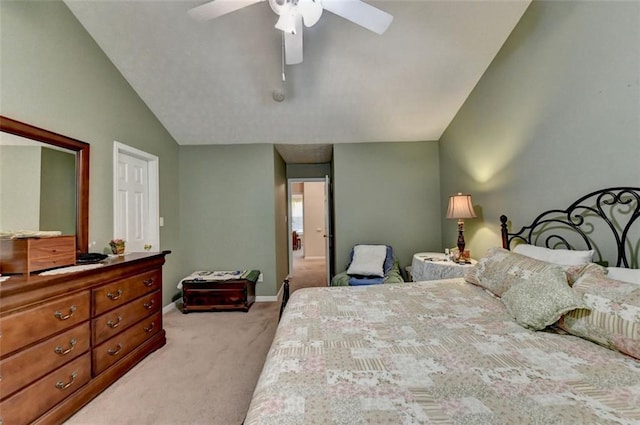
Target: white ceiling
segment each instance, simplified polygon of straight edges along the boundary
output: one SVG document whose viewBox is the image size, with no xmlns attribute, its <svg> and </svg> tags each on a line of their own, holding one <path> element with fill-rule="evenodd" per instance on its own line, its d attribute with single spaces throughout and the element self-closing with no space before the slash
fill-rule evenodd
<svg viewBox="0 0 640 425">
<path fill-rule="evenodd" d="M 66 4 L 142 99 L 180 145 L 254 143 L 329 145 L 336 143 L 438 140 L 529 5 L 530 0 L 366 1 L 395 16 L 391 26 L 384 35 L 378 35 L 325 11 L 315 27 L 304 29 L 304 63 L 285 67 L 286 82 L 282 83 L 281 32 L 273 27 L 277 18 L 266 1 L 204 23 L 193 22 L 186 11 L 207 1 L 161 0 L 107 1 L 65 0 Z M 273 90 L 285 90 L 285 100 L 277 103 L 272 97 Z"/>
</svg>

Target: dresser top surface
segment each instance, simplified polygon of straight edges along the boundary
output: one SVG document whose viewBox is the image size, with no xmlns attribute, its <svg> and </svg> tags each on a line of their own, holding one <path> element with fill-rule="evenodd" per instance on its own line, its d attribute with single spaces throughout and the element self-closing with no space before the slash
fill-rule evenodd
<svg viewBox="0 0 640 425">
<path fill-rule="evenodd" d="M 0 283 L 0 311 L 4 311 L 15 303 L 15 298 L 38 299 L 37 293 L 46 296 L 53 296 L 63 294 L 67 292 L 85 289 L 105 282 L 105 276 L 112 280 L 143 271 L 148 267 L 158 267 L 164 264 L 164 258 L 171 251 L 155 252 L 132 253 L 121 256 L 109 257 L 101 262 L 102 266 L 95 268 L 67 273 L 45 276 L 40 274 L 22 275 L 13 275 L 7 280 Z"/>
</svg>

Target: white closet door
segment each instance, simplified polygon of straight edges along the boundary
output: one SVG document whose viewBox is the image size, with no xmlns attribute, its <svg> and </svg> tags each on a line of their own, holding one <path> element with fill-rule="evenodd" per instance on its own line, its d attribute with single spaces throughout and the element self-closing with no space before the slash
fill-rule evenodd
<svg viewBox="0 0 640 425">
<path fill-rule="evenodd" d="M 117 186 L 115 204 L 116 215 L 115 220 L 115 237 L 126 239 L 126 252 L 143 252 L 144 246 L 148 242 L 149 226 L 149 185 L 148 180 L 149 176 L 148 161 L 129 155 L 119 153 L 117 165 Z"/>
</svg>

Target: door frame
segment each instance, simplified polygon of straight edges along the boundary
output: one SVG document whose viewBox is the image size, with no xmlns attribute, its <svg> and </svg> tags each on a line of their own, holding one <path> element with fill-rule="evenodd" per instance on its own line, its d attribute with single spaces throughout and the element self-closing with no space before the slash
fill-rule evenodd
<svg viewBox="0 0 640 425">
<path fill-rule="evenodd" d="M 118 167 L 118 157 L 120 154 L 136 158 L 147 162 L 147 187 L 149 198 L 148 220 L 149 226 L 149 235 L 148 239 L 153 251 L 160 251 L 160 234 L 159 229 L 160 225 L 159 208 L 159 158 L 156 156 L 114 140 L 113 151 L 113 233 L 115 238 L 117 226 L 118 215 L 116 208 L 116 202 L 118 183 L 117 169 Z"/>
<path fill-rule="evenodd" d="M 331 201 L 327 202 L 330 196 L 330 192 L 328 189 L 326 184 L 328 176 L 317 178 L 287 178 L 287 221 L 288 267 L 288 275 L 289 277 L 293 276 L 293 245 L 291 236 L 292 228 L 292 210 L 291 206 L 292 202 L 292 184 L 297 183 L 313 182 L 320 183 L 325 183 L 325 212 L 324 210 L 326 224 L 328 221 L 329 226 L 325 230 L 325 237 L 329 238 L 331 229 Z M 327 266 L 327 270 L 333 270 L 332 266 L 333 262 L 331 252 L 331 244 L 326 244 L 325 253 L 325 259 Z M 330 272 L 327 272 L 327 283 L 331 279 Z"/>
</svg>

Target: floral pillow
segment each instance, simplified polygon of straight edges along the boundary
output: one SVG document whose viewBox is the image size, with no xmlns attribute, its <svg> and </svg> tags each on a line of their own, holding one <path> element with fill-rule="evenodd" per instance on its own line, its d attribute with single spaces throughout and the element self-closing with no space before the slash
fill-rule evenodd
<svg viewBox="0 0 640 425">
<path fill-rule="evenodd" d="M 465 276 L 465 280 L 469 283 L 485 288 L 497 296 L 500 297 L 517 282 L 526 281 L 536 278 L 539 273 L 549 270 L 557 271 L 556 275 L 560 275 L 564 276 L 564 284 L 568 283 L 564 270 L 560 266 L 538 260 L 506 250 L 506 249 L 495 247 L 489 249 L 486 256 L 479 261 Z"/>
<path fill-rule="evenodd" d="M 558 323 L 558 327 L 569 333 L 592 341 L 607 347 L 640 359 L 640 285 L 611 279 L 598 273 L 586 273 L 576 281 L 572 290 L 582 297 L 584 304 L 590 309 L 571 311 L 564 315 Z"/>
<path fill-rule="evenodd" d="M 541 330 L 559 320 L 561 316 L 569 311 L 585 307 L 580 298 L 568 285 L 564 271 L 559 268 L 547 268 L 532 275 L 526 280 L 522 279 L 514 283 L 501 297 L 509 312 L 520 325 L 535 330 Z"/>
<path fill-rule="evenodd" d="M 582 276 L 589 273 L 597 275 L 604 277 L 607 273 L 607 269 L 599 264 L 593 263 L 589 263 L 587 264 L 572 266 L 563 267 L 567 275 L 567 279 L 569 284 L 573 286 L 576 281 Z"/>
</svg>

